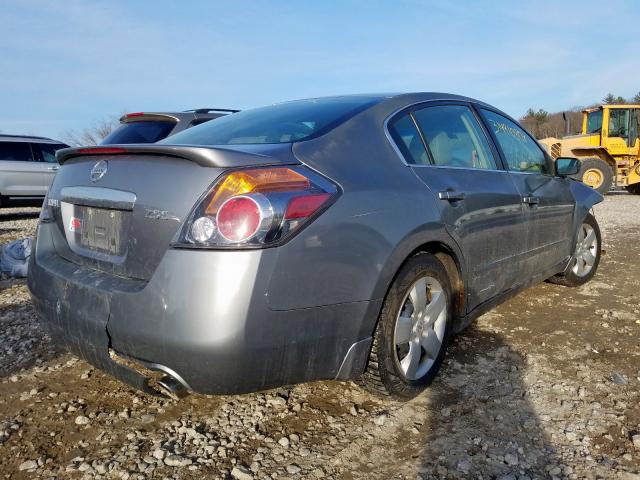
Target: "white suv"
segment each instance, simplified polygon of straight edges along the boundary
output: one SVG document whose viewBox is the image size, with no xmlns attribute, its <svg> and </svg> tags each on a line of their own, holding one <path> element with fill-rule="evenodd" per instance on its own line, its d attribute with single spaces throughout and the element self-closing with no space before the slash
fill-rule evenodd
<svg viewBox="0 0 640 480">
<path fill-rule="evenodd" d="M 13 200 L 36 200 L 43 199 L 59 167 L 55 154 L 57 150 L 68 147 L 68 145 L 58 141 L 42 137 L 7 135 L 0 135 L 0 206 L 7 206 Z"/>
</svg>

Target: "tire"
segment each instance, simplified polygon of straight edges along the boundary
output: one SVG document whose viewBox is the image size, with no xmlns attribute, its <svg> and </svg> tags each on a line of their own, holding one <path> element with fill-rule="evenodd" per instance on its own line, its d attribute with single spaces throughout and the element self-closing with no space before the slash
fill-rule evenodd
<svg viewBox="0 0 640 480">
<path fill-rule="evenodd" d="M 448 342 L 452 329 L 452 293 L 451 284 L 444 266 L 434 255 L 424 253 L 410 258 L 399 271 L 386 296 L 378 321 L 368 364 L 361 381 L 367 389 L 379 395 L 400 400 L 408 400 L 422 392 L 433 380 L 439 371 L 446 352 Z M 419 310 L 423 315 L 417 314 L 413 304 L 426 306 Z M 404 343 L 398 336 L 410 338 Z M 419 294 L 425 289 L 424 298 Z M 435 350 L 439 341 L 439 350 Z M 429 352 L 422 342 L 429 348 Z"/>
<path fill-rule="evenodd" d="M 636 195 L 640 195 L 640 183 L 634 183 L 636 184 L 628 185 L 626 188 L 627 191 L 631 194 Z"/>
<path fill-rule="evenodd" d="M 591 280 L 596 273 L 600 262 L 602 242 L 600 229 L 596 220 L 591 214 L 588 214 L 581 224 L 575 251 L 567 269 L 561 274 L 556 275 L 548 280 L 553 283 L 569 287 L 576 287 L 584 284 Z M 594 232 L 595 242 L 592 246 L 589 241 L 585 242 L 581 244 L 581 238 L 585 239 L 585 229 L 588 233 L 589 229 Z M 585 262 L 587 249 L 592 254 L 593 258 L 592 265 L 587 270 L 583 270 L 580 265 L 584 266 L 587 264 L 578 262 Z M 581 246 L 583 254 L 575 253 L 580 251 Z"/>
<path fill-rule="evenodd" d="M 609 191 L 613 184 L 613 171 L 610 165 L 600 158 L 588 158 L 581 161 L 581 168 L 576 178 L 589 186 L 590 186 L 603 195 Z"/>
</svg>

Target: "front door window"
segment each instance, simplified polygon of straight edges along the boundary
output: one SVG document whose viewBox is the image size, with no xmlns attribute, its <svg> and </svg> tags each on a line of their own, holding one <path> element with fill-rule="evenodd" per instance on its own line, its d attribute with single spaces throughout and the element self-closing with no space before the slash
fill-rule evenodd
<svg viewBox="0 0 640 480">
<path fill-rule="evenodd" d="M 625 140 L 629 138 L 629 121 L 630 109 L 610 109 L 608 129 L 609 130 L 608 137 L 617 137 L 625 139 Z"/>
</svg>

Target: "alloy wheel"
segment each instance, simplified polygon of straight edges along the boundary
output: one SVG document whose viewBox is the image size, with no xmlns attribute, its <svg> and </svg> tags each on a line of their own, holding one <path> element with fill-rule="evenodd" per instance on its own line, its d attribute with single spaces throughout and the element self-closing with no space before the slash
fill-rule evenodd
<svg viewBox="0 0 640 480">
<path fill-rule="evenodd" d="M 407 380 L 416 380 L 426 375 L 434 364 L 441 350 L 445 337 L 447 317 L 447 307 L 448 303 L 445 290 L 437 279 L 429 276 L 424 276 L 415 281 L 406 294 L 396 318 L 394 333 L 395 359 L 402 374 Z"/>
<path fill-rule="evenodd" d="M 591 225 L 584 223 L 581 227 L 578 233 L 578 237 L 575 252 L 574 264 L 572 268 L 573 273 L 579 277 L 583 277 L 589 274 L 593 268 L 597 256 L 598 242 L 595 230 Z"/>
</svg>

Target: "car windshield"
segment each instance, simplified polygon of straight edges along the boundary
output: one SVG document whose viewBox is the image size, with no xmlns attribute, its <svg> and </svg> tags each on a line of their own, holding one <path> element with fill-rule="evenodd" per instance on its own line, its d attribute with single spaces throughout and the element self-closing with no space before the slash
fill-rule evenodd
<svg viewBox="0 0 640 480">
<path fill-rule="evenodd" d="M 108 135 L 101 143 L 102 145 L 109 144 L 154 143 L 168 136 L 175 125 L 175 121 L 144 120 L 124 123 Z"/>
<path fill-rule="evenodd" d="M 289 143 L 321 135 L 358 113 L 378 102 L 370 97 L 339 97 L 294 101 L 248 110 L 232 114 L 184 131 L 160 142 L 167 144 L 206 145 L 265 144 Z"/>
</svg>

